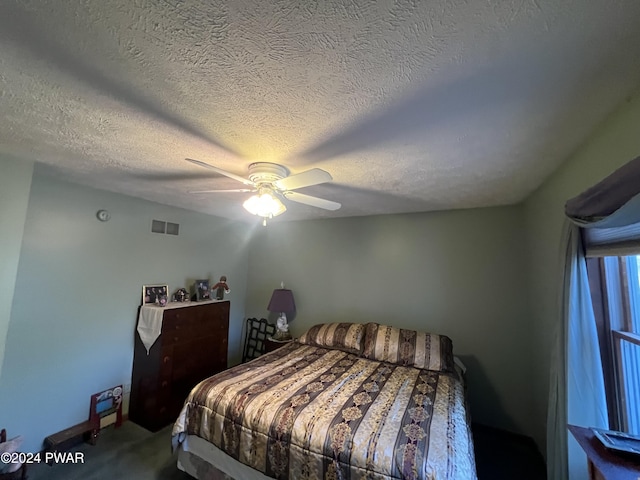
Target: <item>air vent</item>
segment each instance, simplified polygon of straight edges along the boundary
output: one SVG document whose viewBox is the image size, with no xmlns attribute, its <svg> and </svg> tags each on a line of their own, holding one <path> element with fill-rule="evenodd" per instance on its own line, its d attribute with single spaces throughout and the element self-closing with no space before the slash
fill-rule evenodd
<svg viewBox="0 0 640 480">
<path fill-rule="evenodd" d="M 166 234 L 173 235 L 178 235 L 179 233 L 179 224 L 168 222 L 167 221 L 166 230 Z"/>
<path fill-rule="evenodd" d="M 151 232 L 156 233 L 160 233 L 164 234 L 166 229 L 166 222 L 157 220 L 152 220 Z"/>
<path fill-rule="evenodd" d="M 179 235 L 179 224 L 157 220 L 153 219 L 152 222 L 151 229 L 152 233 L 156 233 L 172 235 Z"/>
</svg>

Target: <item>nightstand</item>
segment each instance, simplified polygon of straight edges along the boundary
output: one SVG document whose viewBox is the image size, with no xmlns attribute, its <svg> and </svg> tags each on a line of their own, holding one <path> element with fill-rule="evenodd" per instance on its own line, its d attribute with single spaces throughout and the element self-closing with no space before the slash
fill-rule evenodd
<svg viewBox="0 0 640 480">
<path fill-rule="evenodd" d="M 277 340 L 270 337 L 266 337 L 264 341 L 264 353 L 268 353 L 273 351 L 293 341 L 292 339 L 284 340 Z"/>
</svg>

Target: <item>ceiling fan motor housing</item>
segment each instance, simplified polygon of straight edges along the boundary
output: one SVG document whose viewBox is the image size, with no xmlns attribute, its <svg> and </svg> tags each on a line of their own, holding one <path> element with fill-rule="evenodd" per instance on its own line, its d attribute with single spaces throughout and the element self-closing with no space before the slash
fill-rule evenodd
<svg viewBox="0 0 640 480">
<path fill-rule="evenodd" d="M 257 185 L 259 186 L 266 183 L 270 184 L 288 176 L 290 172 L 285 166 L 267 162 L 257 162 L 249 165 L 249 179 Z"/>
</svg>

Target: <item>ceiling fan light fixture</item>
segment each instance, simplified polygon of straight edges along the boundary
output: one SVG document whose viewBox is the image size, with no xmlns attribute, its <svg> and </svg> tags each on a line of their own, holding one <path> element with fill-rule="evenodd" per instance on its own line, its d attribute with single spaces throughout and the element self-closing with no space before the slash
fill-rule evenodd
<svg viewBox="0 0 640 480">
<path fill-rule="evenodd" d="M 285 206 L 271 191 L 262 191 L 257 195 L 253 195 L 243 203 L 243 207 L 250 213 L 265 218 L 271 218 L 279 215 L 287 211 Z"/>
<path fill-rule="evenodd" d="M 191 193 L 221 193 L 257 191 L 257 194 L 252 196 L 243 203 L 243 207 L 252 214 L 263 218 L 263 225 L 266 225 L 266 220 L 284 213 L 287 209 L 280 199 L 285 198 L 290 201 L 331 211 L 339 210 L 341 203 L 293 191 L 298 189 L 328 182 L 333 180 L 330 174 L 323 170 L 315 168 L 292 175 L 285 166 L 267 162 L 257 162 L 249 165 L 249 179 L 240 176 L 209 164 L 195 159 L 186 158 L 187 161 L 196 165 L 207 168 L 226 176 L 255 189 L 213 190 L 205 190 L 195 191 Z"/>
</svg>

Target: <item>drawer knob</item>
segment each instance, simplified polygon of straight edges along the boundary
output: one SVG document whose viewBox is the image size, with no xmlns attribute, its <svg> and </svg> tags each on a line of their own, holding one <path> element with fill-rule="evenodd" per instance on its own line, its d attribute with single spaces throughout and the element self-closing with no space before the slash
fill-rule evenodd
<svg viewBox="0 0 640 480">
<path fill-rule="evenodd" d="M 168 382 L 166 381 L 167 380 L 163 381 L 161 385 L 162 385 L 163 388 L 166 388 L 168 386 Z"/>
<path fill-rule="evenodd" d="M 163 359 L 164 364 L 165 363 L 168 363 L 170 361 L 170 357 L 169 356 L 165 356 Z"/>
</svg>

